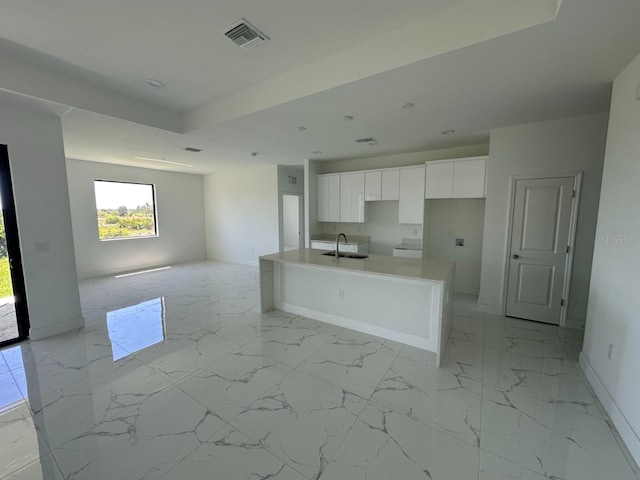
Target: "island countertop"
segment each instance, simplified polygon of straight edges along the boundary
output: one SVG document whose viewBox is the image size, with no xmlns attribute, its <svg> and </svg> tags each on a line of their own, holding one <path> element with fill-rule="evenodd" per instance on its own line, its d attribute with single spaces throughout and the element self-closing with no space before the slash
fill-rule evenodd
<svg viewBox="0 0 640 480">
<path fill-rule="evenodd" d="M 455 265 L 453 262 L 426 260 L 371 254 L 365 259 L 352 259 L 344 257 L 337 259 L 335 257 L 322 255 L 323 251 L 311 249 L 299 249 L 262 256 L 260 260 L 284 263 L 308 265 L 315 267 L 344 270 L 411 279 L 426 280 L 433 282 L 445 282 Z"/>
</svg>

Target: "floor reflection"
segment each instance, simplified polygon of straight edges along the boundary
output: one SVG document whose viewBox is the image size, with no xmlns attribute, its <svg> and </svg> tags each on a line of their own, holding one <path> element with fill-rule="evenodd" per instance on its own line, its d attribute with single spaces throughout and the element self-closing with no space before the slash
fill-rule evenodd
<svg viewBox="0 0 640 480">
<path fill-rule="evenodd" d="M 113 360 L 118 360 L 128 355 L 142 350 L 165 340 L 165 315 L 164 296 L 128 307 L 112 311 L 107 313 L 107 324 L 109 336 L 112 342 Z"/>
</svg>

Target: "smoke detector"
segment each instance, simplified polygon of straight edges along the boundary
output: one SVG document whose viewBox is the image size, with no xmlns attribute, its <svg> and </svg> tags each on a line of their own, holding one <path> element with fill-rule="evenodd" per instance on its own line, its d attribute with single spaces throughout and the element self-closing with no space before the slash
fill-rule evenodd
<svg viewBox="0 0 640 480">
<path fill-rule="evenodd" d="M 269 38 L 243 18 L 242 18 L 233 23 L 225 33 L 225 35 L 233 41 L 237 45 L 244 49 L 248 49 L 265 42 L 269 40 Z"/>
</svg>

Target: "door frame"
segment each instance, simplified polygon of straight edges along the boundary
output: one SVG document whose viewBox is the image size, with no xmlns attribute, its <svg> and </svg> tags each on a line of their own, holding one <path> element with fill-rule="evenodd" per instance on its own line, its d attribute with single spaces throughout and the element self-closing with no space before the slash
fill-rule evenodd
<svg viewBox="0 0 640 480">
<path fill-rule="evenodd" d="M 571 274 L 573 265 L 575 250 L 575 242 L 583 173 L 581 170 L 577 172 L 568 172 L 541 174 L 524 174 L 511 176 L 509 180 L 509 194 L 508 215 L 505 244 L 505 259 L 503 276 L 501 316 L 506 316 L 507 300 L 508 302 L 507 293 L 509 282 L 509 263 L 511 256 L 511 246 L 513 219 L 515 208 L 516 182 L 519 180 L 529 180 L 559 178 L 573 178 L 575 195 L 572 200 L 570 219 L 568 246 L 570 247 L 570 252 L 566 256 L 564 281 L 562 293 L 562 297 L 565 301 L 560 311 L 560 321 L 559 326 L 564 327 L 567 322 L 567 318 L 571 280 Z"/>
<path fill-rule="evenodd" d="M 29 335 L 30 324 L 28 311 L 26 290 L 25 286 L 16 210 L 9 156 L 8 146 L 0 143 L 0 193 L 2 197 L 2 208 L 4 215 L 8 257 L 10 261 L 10 272 L 14 297 L 14 305 L 18 330 L 18 337 L 4 342 L 0 342 L 0 347 L 25 340 Z"/>
<path fill-rule="evenodd" d="M 305 242 L 305 213 L 304 209 L 305 205 L 304 200 L 304 194 L 299 192 L 293 192 L 281 191 L 279 197 L 279 251 L 284 252 L 284 202 L 283 198 L 285 195 L 298 197 L 299 220 L 299 243 L 298 241 L 299 248 L 304 248 Z"/>
</svg>

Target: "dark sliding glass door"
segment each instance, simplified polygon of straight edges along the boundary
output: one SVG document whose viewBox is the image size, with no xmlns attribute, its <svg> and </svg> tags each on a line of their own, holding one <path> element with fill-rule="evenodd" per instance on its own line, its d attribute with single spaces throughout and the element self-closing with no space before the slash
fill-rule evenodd
<svg viewBox="0 0 640 480">
<path fill-rule="evenodd" d="M 29 321 L 18 231 L 8 150 L 6 145 L 0 145 L 0 204 L 1 208 L 0 223 L 0 346 L 2 346 L 22 340 L 28 337 L 29 331 Z"/>
</svg>

